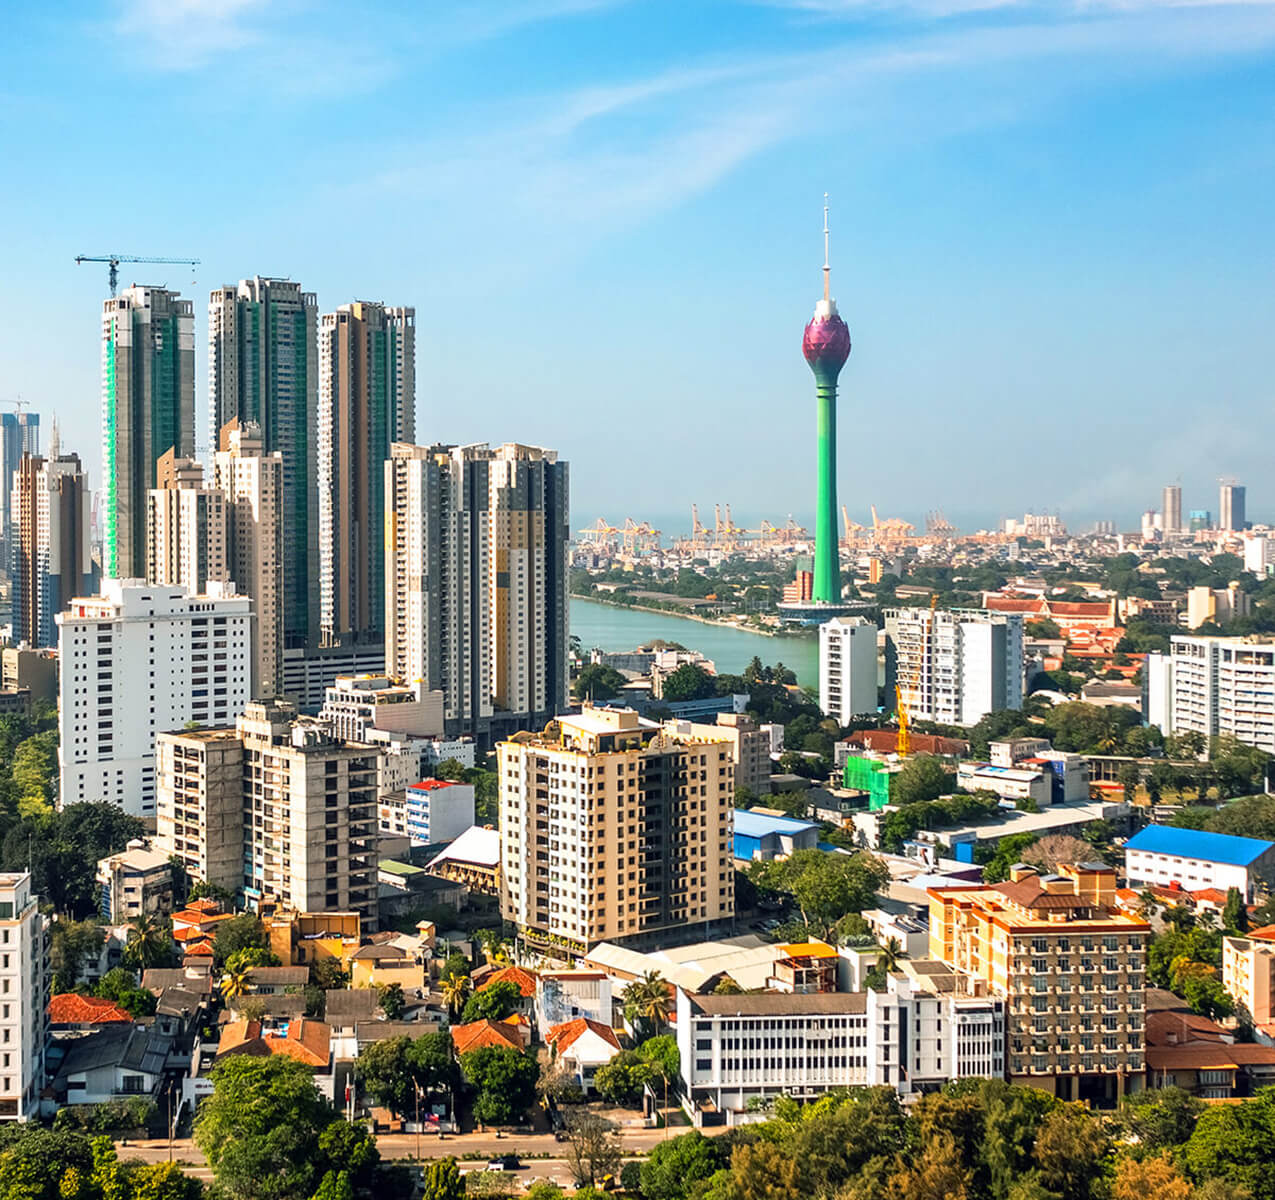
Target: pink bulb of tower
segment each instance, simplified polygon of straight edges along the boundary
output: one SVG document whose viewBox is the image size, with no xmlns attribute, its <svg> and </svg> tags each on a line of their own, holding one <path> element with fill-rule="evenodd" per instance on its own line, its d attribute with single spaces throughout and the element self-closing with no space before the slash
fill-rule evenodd
<svg viewBox="0 0 1275 1200">
<path fill-rule="evenodd" d="M 839 370 L 848 359 L 851 348 L 850 332 L 844 320 L 835 312 L 827 316 L 816 316 L 806 325 L 803 338 L 803 353 L 811 367 L 819 366 L 830 367 Z"/>
</svg>

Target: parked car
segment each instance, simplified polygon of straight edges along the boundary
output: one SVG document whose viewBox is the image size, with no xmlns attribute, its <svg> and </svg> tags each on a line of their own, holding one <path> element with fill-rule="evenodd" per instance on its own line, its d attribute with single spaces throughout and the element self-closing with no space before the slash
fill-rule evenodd
<svg viewBox="0 0 1275 1200">
<path fill-rule="evenodd" d="M 506 1154 L 492 1157 L 486 1167 L 487 1171 L 501 1172 L 506 1171 L 515 1171 L 521 1168 L 520 1160 L 516 1154 Z"/>
</svg>

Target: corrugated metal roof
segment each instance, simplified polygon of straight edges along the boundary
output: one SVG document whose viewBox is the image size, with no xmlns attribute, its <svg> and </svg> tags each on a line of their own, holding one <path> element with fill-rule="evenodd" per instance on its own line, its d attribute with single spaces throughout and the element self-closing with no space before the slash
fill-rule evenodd
<svg viewBox="0 0 1275 1200">
<path fill-rule="evenodd" d="M 1273 842 L 1205 831 L 1151 824 L 1126 842 L 1126 849 L 1239 866 L 1247 866 L 1275 846 Z"/>
</svg>

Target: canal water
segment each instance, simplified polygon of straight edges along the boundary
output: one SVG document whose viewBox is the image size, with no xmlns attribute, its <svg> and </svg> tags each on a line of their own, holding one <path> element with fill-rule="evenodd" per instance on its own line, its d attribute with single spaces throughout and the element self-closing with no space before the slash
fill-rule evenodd
<svg viewBox="0 0 1275 1200">
<path fill-rule="evenodd" d="M 671 613 L 659 613 L 623 608 L 572 596 L 570 600 L 570 632 L 579 638 L 585 652 L 593 648 L 609 651 L 631 650 L 656 638 L 679 643 L 712 659 L 719 673 L 741 674 L 755 655 L 767 666 L 780 662 L 795 672 L 801 686 L 818 687 L 818 638 L 814 631 L 806 635 L 771 637 L 684 618 Z"/>
</svg>

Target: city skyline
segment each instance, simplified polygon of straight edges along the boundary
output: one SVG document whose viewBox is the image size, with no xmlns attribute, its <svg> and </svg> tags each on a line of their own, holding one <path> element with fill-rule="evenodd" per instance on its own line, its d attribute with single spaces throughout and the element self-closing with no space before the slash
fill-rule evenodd
<svg viewBox="0 0 1275 1200">
<path fill-rule="evenodd" d="M 110 250 L 201 258 L 200 267 L 139 268 L 136 279 L 176 289 L 195 306 L 199 448 L 207 434 L 207 295 L 256 273 L 300 279 L 326 313 L 358 296 L 416 305 L 420 327 L 418 440 L 460 443 L 516 437 L 558 447 L 576 465 L 576 512 L 640 511 L 653 483 L 682 502 L 688 464 L 706 477 L 697 493 L 725 495 L 759 450 L 780 468 L 754 472 L 747 489 L 763 513 L 798 510 L 813 471 L 807 373 L 790 340 L 817 284 L 817 213 L 825 189 L 836 211 L 841 306 L 854 320 L 856 352 L 843 380 L 855 411 L 843 424 L 839 496 L 852 510 L 954 508 L 966 465 L 982 466 L 979 509 L 1008 514 L 1033 506 L 1134 520 L 1170 477 L 1210 494 L 1219 475 L 1258 479 L 1270 409 L 1260 353 L 1273 305 L 1258 268 L 1272 239 L 1263 201 L 1275 179 L 1269 134 L 1275 4 L 1083 4 L 761 4 L 733 6 L 727 23 L 705 7 L 583 2 L 485 6 L 482 21 L 380 11 L 332 57 L 338 30 L 332 8 L 122 0 L 108 16 L 55 21 L 35 10 L 14 14 L 15 41 L 24 51 L 8 89 L 7 139 L 32 181 L 0 200 L 8 224 L 25 232 L 8 259 L 13 278 L 38 278 L 65 319 L 54 326 L 18 310 L 0 343 L 3 392 L 60 421 L 99 488 L 97 337 L 106 268 L 73 265 L 74 254 Z M 87 205 L 67 185 L 67 170 L 109 180 L 115 152 L 90 118 L 98 97 L 125 81 L 145 112 L 144 133 L 167 152 L 128 163 L 132 187 L 95 189 Z M 656 427 L 679 432 L 640 478 L 613 472 L 595 385 L 605 372 L 608 404 L 641 409 Z M 1139 453 L 1074 454 L 1045 480 L 1009 414 L 1024 405 L 1088 439 Z M 502 312 L 502 349 L 517 371 L 498 389 L 480 378 L 493 305 Z M 369 196 L 383 217 L 352 240 L 331 237 L 332 215 Z M 908 486 L 887 446 L 908 414 Z M 220 200 L 228 177 L 252 197 L 253 221 Z M 269 134 L 248 132 L 243 119 L 255 104 L 270 110 Z M 362 116 L 371 105 L 385 120 L 369 133 Z M 297 152 L 280 172 L 277 141 Z M 1258 435 L 1237 441 L 1226 430 L 1239 424 Z"/>
</svg>

